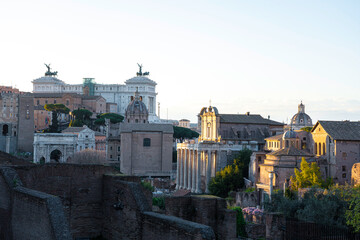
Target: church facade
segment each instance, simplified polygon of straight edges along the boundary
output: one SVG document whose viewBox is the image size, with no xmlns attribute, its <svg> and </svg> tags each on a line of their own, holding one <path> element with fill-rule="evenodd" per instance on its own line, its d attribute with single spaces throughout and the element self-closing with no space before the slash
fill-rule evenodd
<svg viewBox="0 0 360 240">
<path fill-rule="evenodd" d="M 178 144 L 177 149 L 178 158 L 177 165 L 177 180 L 176 178 L 177 189 L 185 189 L 196 193 L 209 192 L 208 186 L 211 178 L 215 177 L 216 173 L 226 166 L 231 163 L 238 152 L 244 149 L 249 149 L 253 151 L 258 151 L 264 148 L 265 138 L 269 136 L 278 134 L 283 131 L 283 124 L 272 120 L 263 118 L 259 115 L 247 113 L 245 114 L 219 114 L 216 107 L 209 106 L 208 108 L 203 108 L 198 116 L 199 122 L 199 126 L 201 133 L 198 139 Z"/>
<path fill-rule="evenodd" d="M 125 84 L 101 84 L 95 83 L 93 78 L 84 78 L 83 84 L 68 84 L 54 76 L 48 74 L 32 81 L 33 85 L 33 93 L 73 93 L 82 94 L 86 91 L 90 96 L 95 95 L 99 95 L 106 99 L 107 103 L 117 103 L 117 113 L 124 115 L 126 110 L 126 108 L 131 101 L 131 97 L 137 88 L 138 90 L 143 102 L 147 106 L 149 113 L 149 121 L 153 121 L 157 120 L 156 111 L 156 87 L 157 83 L 148 77 L 149 73 L 142 73 L 141 67 L 136 76 L 125 81 Z"/>
<path fill-rule="evenodd" d="M 125 174 L 129 175 L 153 177 L 169 177 L 172 173 L 173 130 L 172 124 L 157 124 L 149 123 L 148 118 L 150 114 L 140 95 L 140 92 L 136 89 L 135 93 L 132 98 L 126 109 L 124 122 L 113 124 L 108 120 L 106 122 L 107 146 L 107 156 L 108 162 L 116 163 L 120 165 L 120 171 Z"/>
</svg>

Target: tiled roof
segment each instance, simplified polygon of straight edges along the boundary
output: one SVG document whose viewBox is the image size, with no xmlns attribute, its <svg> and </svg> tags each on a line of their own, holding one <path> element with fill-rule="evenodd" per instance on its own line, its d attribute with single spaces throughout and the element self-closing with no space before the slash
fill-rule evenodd
<svg viewBox="0 0 360 240">
<path fill-rule="evenodd" d="M 120 126 L 120 133 L 123 132 L 132 132 L 141 131 L 156 132 L 173 133 L 173 126 L 170 124 L 162 124 L 138 123 L 121 123 Z"/>
<path fill-rule="evenodd" d="M 85 127 L 69 127 L 67 128 L 63 130 L 62 129 L 62 133 L 70 133 L 68 132 L 72 133 L 79 132 L 85 129 Z"/>
<path fill-rule="evenodd" d="M 277 125 L 281 126 L 285 124 L 278 122 L 268 119 L 263 118 L 261 115 L 255 114 L 248 115 L 246 114 L 220 114 L 220 122 L 223 123 L 241 123 L 246 124 L 250 123 L 251 124 L 258 124 L 273 125 Z"/>
<path fill-rule="evenodd" d="M 313 155 L 302 150 L 300 150 L 294 147 L 288 147 L 290 148 L 285 148 L 269 153 L 268 154 L 268 155 L 279 156 L 296 156 L 309 157 L 313 156 Z"/>
<path fill-rule="evenodd" d="M 279 134 L 279 135 L 272 136 L 267 138 L 264 139 L 266 140 L 281 140 L 283 136 L 283 134 Z"/>
<path fill-rule="evenodd" d="M 360 122 L 342 121 L 318 121 L 314 127 L 312 131 L 316 128 L 319 123 L 323 128 L 333 139 L 338 140 L 347 140 L 360 141 Z"/>
</svg>

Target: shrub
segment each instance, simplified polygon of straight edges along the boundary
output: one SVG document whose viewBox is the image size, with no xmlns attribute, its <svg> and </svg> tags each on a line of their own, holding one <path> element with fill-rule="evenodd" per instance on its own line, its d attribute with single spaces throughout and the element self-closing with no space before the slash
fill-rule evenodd
<svg viewBox="0 0 360 240">
<path fill-rule="evenodd" d="M 244 219 L 242 209 L 239 207 L 230 207 L 229 209 L 236 211 L 236 228 L 237 236 L 246 237 L 247 237 L 245 226 L 246 226 L 246 223 Z"/>
<path fill-rule="evenodd" d="M 151 183 L 143 181 L 141 181 L 141 185 L 146 189 L 147 189 L 152 192 L 156 191 L 155 190 L 155 189 L 151 184 Z"/>
<path fill-rule="evenodd" d="M 163 197 L 153 197 L 153 204 L 154 206 L 158 206 L 160 209 L 165 210 L 165 198 Z"/>
</svg>

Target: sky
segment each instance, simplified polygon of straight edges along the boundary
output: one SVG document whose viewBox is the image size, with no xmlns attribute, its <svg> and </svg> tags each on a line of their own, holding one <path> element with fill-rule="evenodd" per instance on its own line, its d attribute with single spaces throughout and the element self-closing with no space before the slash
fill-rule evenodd
<svg viewBox="0 0 360 240">
<path fill-rule="evenodd" d="M 297 106 L 302 100 L 314 123 L 318 120 L 360 120 L 360 1 L 305 0 L 301 1 L 259 0 L 195 1 L 135 0 L 131 1 L 103 0 L 54 1 L 50 0 L 14 1 L 0 0 L 0 85 L 12 85 L 23 91 L 32 91 L 31 81 L 44 75 L 47 69 L 43 63 L 51 63 L 52 70 L 58 71 L 58 78 L 70 84 L 81 83 L 83 77 L 93 77 L 97 83 L 114 83 L 123 84 L 126 80 L 135 76 L 138 70 L 137 63 L 143 64 L 143 71 L 150 71 L 150 79 L 157 82 L 157 100 L 160 104 L 160 117 L 166 119 L 189 119 L 194 123 L 202 107 L 210 105 L 217 107 L 220 113 L 245 113 L 258 114 L 285 123 L 297 112 Z"/>
</svg>

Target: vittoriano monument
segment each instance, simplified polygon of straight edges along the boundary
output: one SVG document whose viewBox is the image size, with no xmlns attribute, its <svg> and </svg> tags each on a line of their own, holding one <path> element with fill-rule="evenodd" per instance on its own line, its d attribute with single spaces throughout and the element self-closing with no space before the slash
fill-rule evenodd
<svg viewBox="0 0 360 240">
<path fill-rule="evenodd" d="M 139 67 L 139 72 L 137 72 L 137 76 L 145 76 L 149 75 L 149 72 L 144 72 L 143 74 L 142 69 L 142 63 L 141 66 L 138 62 L 137 64 Z"/>
<path fill-rule="evenodd" d="M 58 71 L 57 73 L 57 71 L 53 72 L 51 72 L 51 69 L 50 64 L 45 64 L 45 65 L 47 68 L 48 69 L 46 73 L 45 72 L 45 76 L 57 76 Z"/>
</svg>

